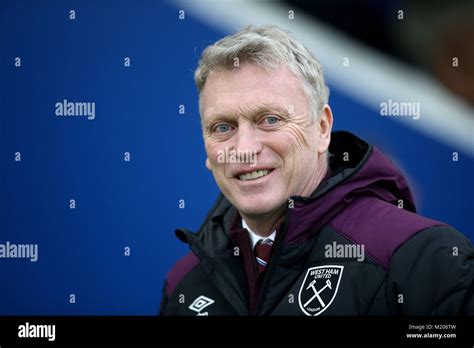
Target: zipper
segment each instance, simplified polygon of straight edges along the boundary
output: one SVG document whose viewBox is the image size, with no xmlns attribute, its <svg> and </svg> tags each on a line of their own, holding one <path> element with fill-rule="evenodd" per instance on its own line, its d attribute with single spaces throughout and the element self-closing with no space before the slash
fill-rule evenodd
<svg viewBox="0 0 474 348">
<path fill-rule="evenodd" d="M 178 229 L 184 236 L 191 250 L 198 258 L 205 271 L 221 294 L 226 299 L 239 315 L 249 315 L 248 307 L 244 301 L 240 301 L 238 291 L 228 284 L 235 283 L 230 279 L 228 278 L 226 273 L 220 273 L 221 277 L 225 282 L 220 281 L 216 276 L 215 268 L 216 261 L 207 254 L 196 239 L 195 234 L 186 229 Z M 231 296 L 238 301 L 232 301 L 230 298 Z M 225 284 L 226 289 L 224 289 L 223 284 Z M 183 239 L 177 237 L 181 240 Z"/>
</svg>

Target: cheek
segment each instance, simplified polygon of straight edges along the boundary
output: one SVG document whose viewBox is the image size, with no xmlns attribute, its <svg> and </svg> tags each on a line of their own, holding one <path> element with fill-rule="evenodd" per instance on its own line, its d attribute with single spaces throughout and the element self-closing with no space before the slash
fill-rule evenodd
<svg viewBox="0 0 474 348">
<path fill-rule="evenodd" d="M 295 161 L 303 157 L 307 156 L 307 154 L 316 151 L 317 147 L 316 134 L 311 135 L 308 128 L 303 129 L 301 126 L 293 124 L 289 124 L 284 131 L 284 133 L 280 136 L 284 160 L 289 161 L 292 157 Z"/>
<path fill-rule="evenodd" d="M 210 170 L 212 171 L 213 175 L 217 181 L 221 182 L 226 177 L 225 162 L 221 163 L 219 154 L 222 152 L 225 146 L 219 143 L 218 144 L 212 143 L 206 143 L 205 148 L 207 156 L 207 159 L 210 165 Z"/>
<path fill-rule="evenodd" d="M 212 167 L 213 168 L 214 168 L 219 164 L 218 161 L 219 148 L 221 148 L 216 144 L 214 144 L 210 142 L 206 142 L 205 145 L 206 154 L 209 161 Z"/>
<path fill-rule="evenodd" d="M 283 180 L 288 181 L 287 185 L 288 189 L 293 190 L 290 188 L 299 183 L 299 178 L 307 175 L 308 170 L 312 170 L 312 165 L 313 164 L 318 153 L 317 148 L 317 132 L 311 127 L 302 127 L 296 124 L 288 124 L 285 129 L 279 132 L 277 145 L 274 149 L 279 155 L 281 157 L 283 164 L 282 172 Z"/>
<path fill-rule="evenodd" d="M 307 134 L 303 131 L 301 127 L 293 124 L 290 124 L 288 128 L 288 135 L 291 139 L 290 143 L 292 147 L 295 150 L 302 150 L 306 147 L 308 146 L 307 138 Z"/>
<path fill-rule="evenodd" d="M 304 151 L 304 148 L 310 148 L 314 146 L 317 139 L 318 132 L 316 123 L 310 124 L 309 116 L 301 115 L 295 117 L 288 123 L 284 129 L 287 133 L 293 148 L 298 151 Z"/>
</svg>

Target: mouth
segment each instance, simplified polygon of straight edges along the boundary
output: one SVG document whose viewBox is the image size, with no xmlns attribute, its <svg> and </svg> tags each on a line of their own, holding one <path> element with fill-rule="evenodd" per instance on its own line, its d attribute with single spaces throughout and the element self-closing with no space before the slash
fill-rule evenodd
<svg viewBox="0 0 474 348">
<path fill-rule="evenodd" d="M 265 169 L 263 170 L 257 170 L 250 172 L 240 174 L 236 176 L 237 179 L 241 181 L 249 181 L 258 179 L 263 177 L 266 176 L 271 173 L 274 169 Z"/>
</svg>

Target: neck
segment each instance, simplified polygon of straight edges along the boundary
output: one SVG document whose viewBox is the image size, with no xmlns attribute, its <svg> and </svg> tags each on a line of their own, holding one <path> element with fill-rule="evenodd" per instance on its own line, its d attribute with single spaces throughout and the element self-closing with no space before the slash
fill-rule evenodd
<svg viewBox="0 0 474 348">
<path fill-rule="evenodd" d="M 275 211 L 270 212 L 266 214 L 258 215 L 251 215 L 240 212 L 240 214 L 250 228 L 258 235 L 262 237 L 267 237 L 273 233 L 280 222 L 281 223 L 283 221 L 287 206 L 287 202 L 285 202 L 280 208 Z M 304 196 L 308 196 L 312 194 L 316 189 L 324 178 L 327 172 L 328 168 L 325 158 L 322 164 L 321 169 L 317 174 L 313 180 L 312 184 L 307 187 L 298 195 Z"/>
<path fill-rule="evenodd" d="M 253 232 L 258 235 L 262 237 L 267 237 L 273 233 L 279 223 L 283 221 L 286 209 L 286 203 L 277 210 L 264 215 L 251 215 L 240 213 L 242 217 Z"/>
</svg>

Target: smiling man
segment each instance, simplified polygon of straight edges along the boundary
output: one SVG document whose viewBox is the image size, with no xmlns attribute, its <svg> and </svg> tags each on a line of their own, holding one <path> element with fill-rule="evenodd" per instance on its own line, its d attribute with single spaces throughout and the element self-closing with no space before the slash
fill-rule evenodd
<svg viewBox="0 0 474 348">
<path fill-rule="evenodd" d="M 179 240 L 189 244 L 191 251 L 170 270 L 165 283 L 161 313 L 167 315 L 314 315 L 474 314 L 474 251 L 468 239 L 446 224 L 417 215 L 410 190 L 401 172 L 380 151 L 348 132 L 331 132 L 333 119 L 321 66 L 312 54 L 287 32 L 275 27 L 250 27 L 217 42 L 204 50 L 194 79 L 200 94 L 199 101 L 204 142 L 207 155 L 206 166 L 212 173 L 222 193 L 197 234 L 184 229 L 176 231 Z M 231 161 L 221 154 L 233 151 L 238 158 L 253 158 L 255 161 Z"/>
<path fill-rule="evenodd" d="M 270 235 L 284 215 L 288 198 L 293 195 L 310 196 L 326 174 L 328 169 L 326 152 L 329 146 L 332 117 L 329 106 L 325 105 L 320 118 L 312 118 L 311 109 L 300 80 L 290 69 L 282 65 L 270 72 L 257 65 L 244 63 L 242 67 L 232 70 L 210 72 L 201 96 L 201 108 L 203 123 L 204 140 L 208 157 L 206 165 L 213 173 L 217 183 L 225 197 L 236 207 L 244 220 L 252 230 L 263 236 Z M 238 153 L 252 152 L 257 154 L 256 166 L 236 164 L 218 163 L 218 154 L 225 147 L 232 148 Z"/>
</svg>

